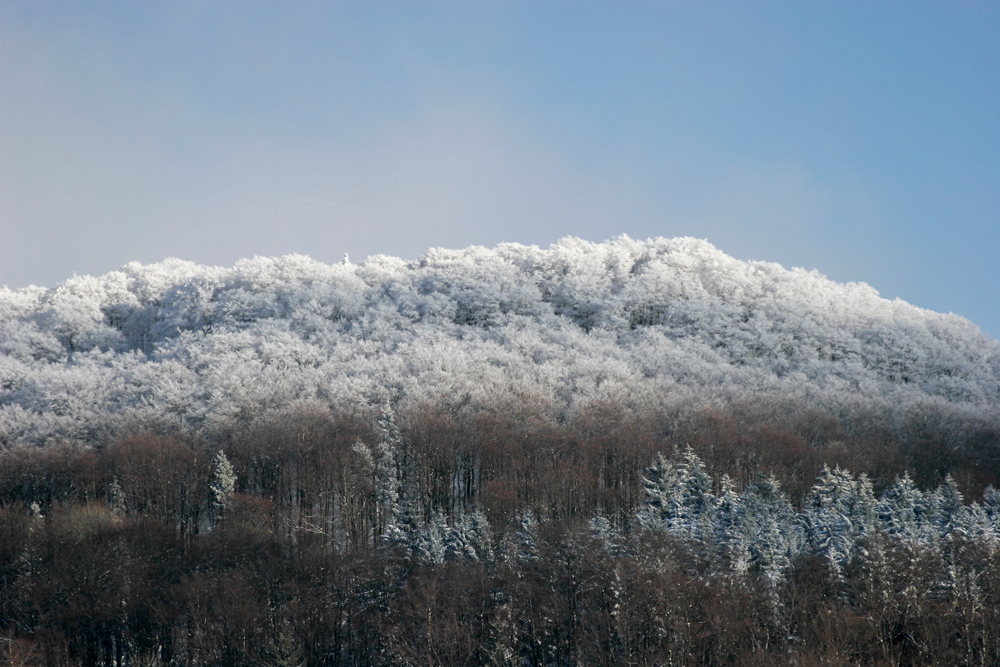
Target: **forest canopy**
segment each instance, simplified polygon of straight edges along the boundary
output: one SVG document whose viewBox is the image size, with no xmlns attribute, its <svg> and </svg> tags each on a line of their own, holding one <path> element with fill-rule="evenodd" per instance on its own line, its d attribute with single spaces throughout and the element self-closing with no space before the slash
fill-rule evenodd
<svg viewBox="0 0 1000 667">
<path fill-rule="evenodd" d="M 998 423 L 1000 416 L 1000 345 L 965 319 L 883 299 L 865 283 L 837 284 L 814 272 L 730 258 L 706 242 L 688 238 L 637 241 L 622 237 L 599 245 L 568 237 L 547 249 L 510 244 L 454 250 L 434 249 L 414 262 L 378 255 L 357 264 L 326 265 L 298 255 L 242 260 L 231 268 L 206 267 L 174 259 L 151 265 L 133 263 L 101 277 L 75 277 L 52 289 L 0 290 L 0 447 L 57 442 L 85 443 L 151 427 L 212 436 L 233 420 L 248 421 L 308 403 L 328 409 L 368 411 L 387 400 L 404 406 L 429 403 L 478 409 L 527 395 L 553 418 L 563 419 L 596 400 L 635 409 L 693 404 L 721 408 L 765 399 L 831 414 L 853 428 L 853 416 L 895 426 L 909 414 L 931 411 L 953 421 Z"/>
</svg>

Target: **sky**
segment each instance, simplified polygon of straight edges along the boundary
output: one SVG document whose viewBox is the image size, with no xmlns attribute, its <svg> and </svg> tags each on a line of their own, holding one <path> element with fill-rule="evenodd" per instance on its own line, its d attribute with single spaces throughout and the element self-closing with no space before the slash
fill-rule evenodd
<svg viewBox="0 0 1000 667">
<path fill-rule="evenodd" d="M 154 262 L 170 256 L 225 267 L 244 257 L 300 253 L 328 263 L 380 253 L 415 259 L 430 249 L 515 242 L 545 247 L 567 235 L 598 242 L 626 234 L 633 238 L 691 236 L 703 238 L 734 257 L 818 270 L 833 280 L 866 282 L 887 297 L 966 317 L 996 338 L 1000 329 L 1000 3 L 964 1 L 614 2 L 117 2 L 0 0 L 0 286 L 51 286 L 74 275 L 102 275 L 131 261 Z"/>
</svg>

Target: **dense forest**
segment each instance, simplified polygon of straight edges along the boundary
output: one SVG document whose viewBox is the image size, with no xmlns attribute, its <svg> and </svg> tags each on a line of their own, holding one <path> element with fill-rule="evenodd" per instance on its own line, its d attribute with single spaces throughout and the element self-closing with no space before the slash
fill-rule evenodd
<svg viewBox="0 0 1000 667">
<path fill-rule="evenodd" d="M 866 284 L 835 284 L 816 273 L 736 260 L 694 239 L 636 241 L 623 237 L 600 245 L 569 238 L 547 249 L 514 245 L 431 252 L 413 263 L 382 256 L 329 266 L 298 256 L 246 260 L 227 270 L 173 260 L 67 281 L 58 287 L 0 291 L 0 656 L 10 665 L 1000 665 L 1000 345 L 964 319 L 882 299 Z"/>
</svg>

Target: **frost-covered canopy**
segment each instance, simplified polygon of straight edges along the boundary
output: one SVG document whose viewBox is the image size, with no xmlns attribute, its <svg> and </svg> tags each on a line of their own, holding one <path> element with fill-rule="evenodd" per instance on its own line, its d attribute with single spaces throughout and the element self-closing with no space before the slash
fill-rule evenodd
<svg viewBox="0 0 1000 667">
<path fill-rule="evenodd" d="M 731 400 L 764 395 L 804 401 L 834 411 L 861 403 L 907 409 L 928 406 L 995 421 L 1000 413 L 1000 345 L 965 319 L 883 299 L 866 284 L 837 284 L 814 272 L 730 258 L 706 242 L 689 238 L 637 241 L 622 237 L 599 245 L 568 237 L 547 249 L 510 244 L 454 250 L 434 249 L 412 263 L 378 254 L 359 264 L 326 265 L 300 255 L 242 260 L 231 268 L 206 267 L 174 259 L 144 266 L 135 262 L 105 276 L 73 278 L 53 289 L 0 290 L 0 445 L 61 439 L 84 441 L 133 423 L 168 424 L 195 431 L 280 410 L 305 401 L 336 407 L 378 404 L 387 397 L 485 405 L 510 392 L 531 396 L 552 411 L 569 411 L 586 399 L 610 399 L 624 404 L 668 400 Z"/>
</svg>

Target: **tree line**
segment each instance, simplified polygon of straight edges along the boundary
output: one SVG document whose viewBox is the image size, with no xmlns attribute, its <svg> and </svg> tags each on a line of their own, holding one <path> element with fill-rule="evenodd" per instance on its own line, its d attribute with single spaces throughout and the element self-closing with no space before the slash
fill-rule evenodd
<svg viewBox="0 0 1000 667">
<path fill-rule="evenodd" d="M 181 433 L 142 433 L 87 447 L 16 448 L 0 454 L 0 652 L 11 665 L 483 665 L 996 664 L 1000 659 L 1000 501 L 995 433 L 983 429 L 969 436 L 979 450 L 952 451 L 947 434 L 921 422 L 908 426 L 905 442 L 845 431 L 812 445 L 805 426 L 795 431 L 741 413 L 639 414 L 596 403 L 572 420 L 556 421 L 528 401 L 485 411 L 457 411 L 430 404 L 366 414 L 306 410 L 231 426 L 216 440 L 203 440 Z M 816 414 L 810 428 L 835 428 Z"/>
</svg>

